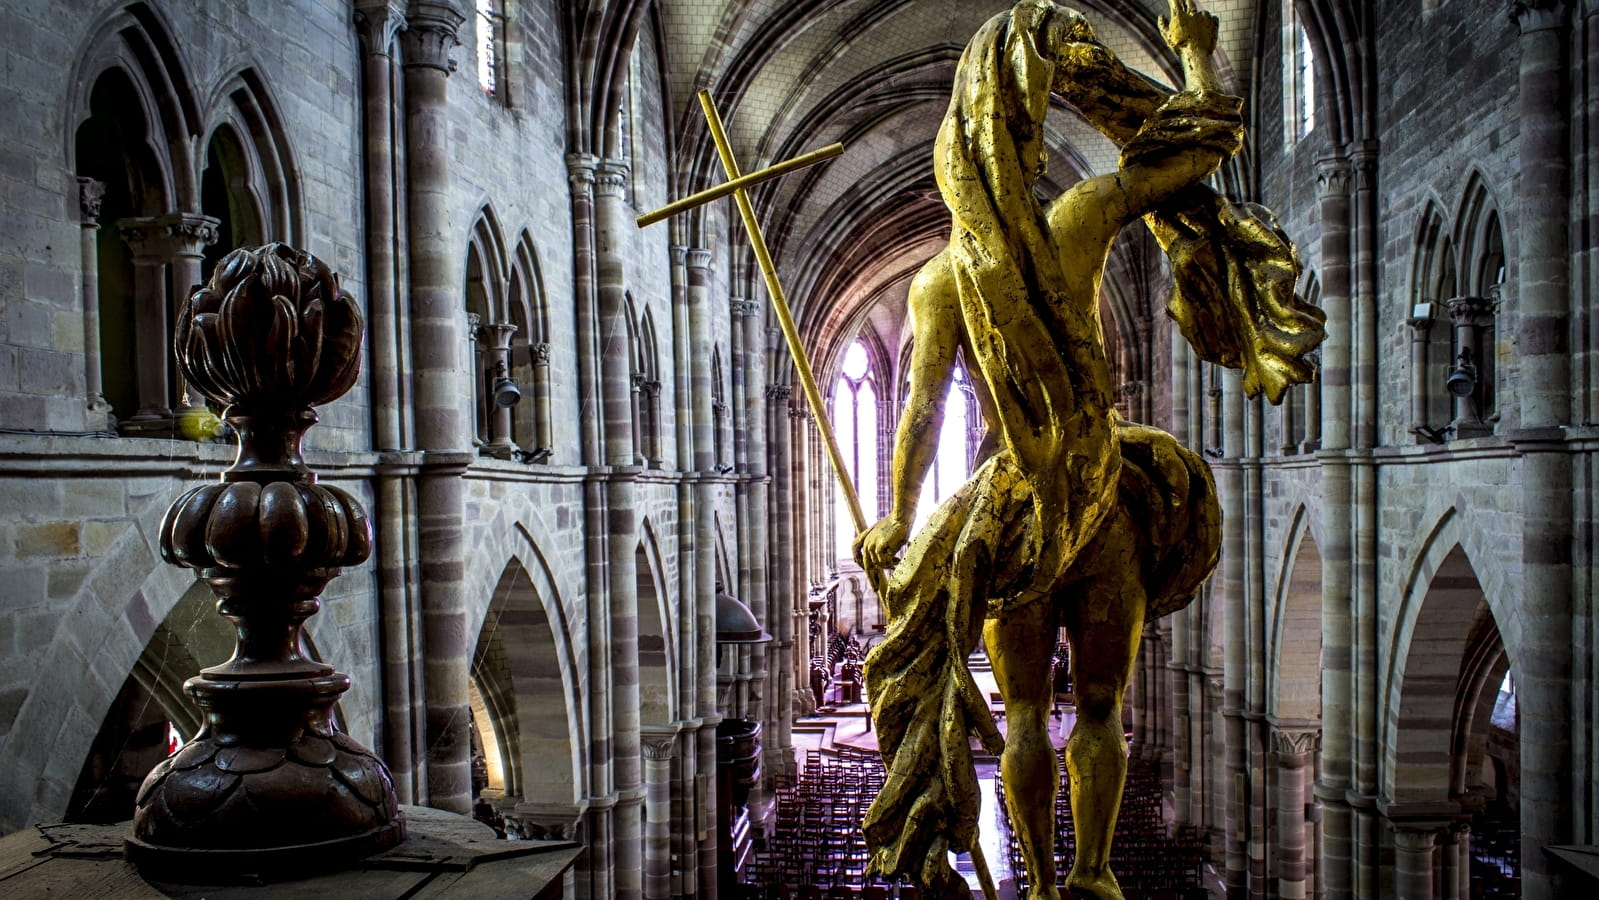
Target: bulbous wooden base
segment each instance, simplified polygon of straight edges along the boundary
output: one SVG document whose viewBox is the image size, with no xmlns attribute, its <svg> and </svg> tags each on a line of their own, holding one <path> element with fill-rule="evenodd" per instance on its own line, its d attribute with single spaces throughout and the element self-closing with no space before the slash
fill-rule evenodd
<svg viewBox="0 0 1599 900">
<path fill-rule="evenodd" d="M 201 733 L 154 769 L 142 784 L 137 801 L 133 833 L 126 842 L 127 857 L 143 870 L 149 868 L 171 881 L 288 877 L 347 863 L 397 844 L 405 838 L 405 825 L 386 765 L 369 750 L 333 726 L 330 706 L 350 685 L 346 675 L 328 673 L 305 678 L 260 681 L 217 679 L 214 674 L 192 678 L 184 688 L 205 709 L 207 722 Z"/>
</svg>

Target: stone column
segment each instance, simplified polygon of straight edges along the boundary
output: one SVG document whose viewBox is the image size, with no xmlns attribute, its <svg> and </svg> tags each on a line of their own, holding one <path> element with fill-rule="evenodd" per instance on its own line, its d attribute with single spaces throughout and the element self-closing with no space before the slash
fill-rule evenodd
<svg viewBox="0 0 1599 900">
<path fill-rule="evenodd" d="M 374 447 L 385 454 L 376 471 L 376 507 L 373 519 L 382 647 L 383 755 L 390 766 L 398 798 L 404 804 L 416 803 L 425 791 L 425 770 L 418 772 L 417 746 L 425 740 L 420 683 L 422 664 L 417 643 L 416 562 L 406 535 L 414 502 L 415 456 L 398 452 L 410 446 L 405 419 L 406 398 L 399 373 L 408 369 L 400 328 L 397 210 L 395 65 L 397 33 L 405 26 L 401 7 L 388 0 L 359 0 L 354 17 L 363 52 L 361 93 L 363 121 L 365 211 L 366 301 L 371 359 L 367 377 L 372 405 Z"/>
<path fill-rule="evenodd" d="M 530 345 L 533 362 L 534 375 L 532 388 L 535 407 L 535 452 L 546 451 L 541 461 L 551 462 L 554 452 L 553 420 L 551 380 L 551 344 L 547 342 L 536 342 Z"/>
<path fill-rule="evenodd" d="M 1277 841 L 1275 856 L 1278 876 L 1277 895 L 1285 900 L 1303 900 L 1311 895 L 1313 886 L 1309 877 L 1309 860 L 1313 846 L 1310 841 L 1306 815 L 1307 786 L 1319 734 L 1318 730 L 1305 729 L 1285 730 L 1275 727 L 1272 732 L 1273 749 L 1277 762 L 1278 803 L 1277 808 Z"/>
<path fill-rule="evenodd" d="M 151 217 L 123 218 L 117 224 L 124 240 L 132 250 L 133 274 L 135 366 L 138 385 L 138 411 L 122 426 L 126 433 L 171 435 L 172 416 L 168 356 L 168 337 L 173 333 L 166 300 L 165 260 L 162 254 L 162 229 L 157 219 Z"/>
<path fill-rule="evenodd" d="M 1221 393 L 1223 428 L 1222 459 L 1213 464 L 1223 512 L 1223 538 L 1220 585 L 1225 636 L 1225 650 L 1222 711 L 1225 725 L 1224 780 L 1226 796 L 1226 884 L 1228 900 L 1240 900 L 1249 894 L 1249 744 L 1246 718 L 1249 650 L 1245 590 L 1246 576 L 1244 454 L 1244 401 L 1241 374 L 1229 369 L 1223 376 L 1225 386 Z"/>
<path fill-rule="evenodd" d="M 487 404 L 490 411 L 488 440 L 482 450 L 489 455 L 502 459 L 511 459 L 518 448 L 512 438 L 512 406 L 500 406 L 495 395 L 496 386 L 500 379 L 510 377 L 509 363 L 510 341 L 516 330 L 516 326 L 508 323 L 489 323 L 478 326 L 477 338 L 480 345 L 486 349 L 490 364 L 491 378 L 486 386 Z"/>
<path fill-rule="evenodd" d="M 1419 442 L 1433 442 L 1434 430 L 1428 421 L 1428 399 L 1431 394 L 1429 380 L 1436 374 L 1430 371 L 1428 352 L 1430 330 L 1435 321 L 1431 314 L 1432 304 L 1418 304 L 1406 322 L 1410 330 L 1409 355 L 1409 411 L 1411 423 L 1409 430 Z"/>
<path fill-rule="evenodd" d="M 671 772 L 676 742 L 676 730 L 653 731 L 645 736 L 642 742 L 645 787 L 644 818 L 644 855 L 643 896 L 648 900 L 668 900 L 672 895 L 671 836 Z"/>
<path fill-rule="evenodd" d="M 1486 351 L 1481 342 L 1481 331 L 1492 323 L 1496 304 L 1487 298 L 1457 297 L 1448 300 L 1446 304 L 1453 327 L 1455 355 L 1454 364 L 1470 373 L 1473 380 L 1472 390 L 1463 394 L 1453 394 L 1454 416 L 1450 426 L 1455 438 L 1478 437 L 1492 433 L 1492 427 L 1482 419 L 1481 399 L 1484 395 L 1482 379 L 1491 375 L 1483 358 Z"/>
<path fill-rule="evenodd" d="M 779 680 L 770 693 L 778 728 L 774 774 L 792 778 L 796 771 L 792 740 L 793 716 L 797 692 L 805 682 L 798 678 L 795 664 L 794 639 L 796 612 L 800 597 L 794 572 L 793 509 L 794 481 L 791 470 L 789 402 L 792 388 L 787 384 L 772 384 L 766 388 L 768 444 L 772 475 L 772 501 L 769 516 L 773 567 L 768 607 L 769 628 L 774 630 L 776 659 L 773 669 Z"/>
<path fill-rule="evenodd" d="M 1353 818 L 1346 795 L 1352 784 L 1352 739 L 1355 728 L 1352 703 L 1352 484 L 1346 451 L 1350 446 L 1351 305 L 1350 300 L 1350 167 L 1345 159 L 1326 159 L 1319 165 L 1322 305 L 1327 315 L 1327 340 L 1321 345 L 1321 461 L 1323 534 L 1322 631 L 1322 759 L 1316 793 L 1323 805 L 1324 865 L 1327 900 L 1353 900 Z"/>
<path fill-rule="evenodd" d="M 109 427 L 110 404 L 103 398 L 103 383 L 99 316 L 98 261 L 98 220 L 105 188 L 103 183 L 91 178 L 78 177 L 81 236 L 81 289 L 83 317 L 87 422 L 91 431 Z"/>
<path fill-rule="evenodd" d="M 177 314 L 190 294 L 201 285 L 201 266 L 204 248 L 218 241 L 220 220 L 203 215 L 188 213 L 173 213 L 163 217 L 167 230 L 169 262 L 171 266 L 171 307 L 175 323 Z M 175 402 L 188 411 L 202 411 L 205 407 L 205 399 L 198 391 L 185 384 L 179 374 Z"/>
<path fill-rule="evenodd" d="M 594 191 L 597 278 L 602 356 L 600 361 L 604 422 L 605 463 L 610 473 L 606 483 L 606 515 L 609 635 L 610 697 L 612 720 L 613 779 L 618 800 L 613 816 L 615 897 L 631 900 L 642 893 L 642 819 L 638 811 L 643 799 L 638 638 L 637 548 L 639 541 L 637 476 L 639 472 L 632 386 L 633 348 L 630 344 L 624 255 L 635 227 L 623 201 L 632 176 L 626 164 L 608 159 L 597 166 Z"/>
<path fill-rule="evenodd" d="M 1300 449 L 1304 453 L 1313 453 L 1321 448 L 1321 430 L 1322 426 L 1321 395 L 1322 387 L 1319 371 L 1321 360 L 1320 351 L 1314 351 L 1305 357 L 1318 368 L 1318 374 L 1315 381 L 1304 386 L 1305 394 L 1304 431 L 1305 437 Z"/>
<path fill-rule="evenodd" d="M 449 214 L 447 78 L 456 65 L 450 57 L 463 16 L 446 3 L 414 3 L 403 42 L 406 109 L 406 146 L 412 376 L 415 387 L 415 440 L 422 457 L 417 503 L 426 713 L 427 791 L 426 804 L 466 815 L 471 809 L 468 681 L 471 647 L 464 603 L 463 477 L 473 455 L 465 449 L 460 350 L 465 340 Z"/>
<path fill-rule="evenodd" d="M 1516 291 L 1520 303 L 1516 343 L 1521 368 L 1518 387 L 1522 431 L 1511 438 L 1522 455 L 1522 608 L 1525 623 L 1516 684 L 1520 718 L 1523 897 L 1536 900 L 1563 895 L 1563 883 L 1552 860 L 1541 851 L 1544 845 L 1571 843 L 1573 823 L 1572 746 L 1572 560 L 1573 472 L 1563 435 L 1570 422 L 1570 219 L 1569 124 L 1566 89 L 1569 4 L 1564 0 L 1535 0 L 1513 4 L 1513 15 L 1520 28 L 1520 59 L 1518 155 L 1520 166 L 1519 252 Z"/>
<path fill-rule="evenodd" d="M 716 726 L 721 719 L 717 711 L 717 649 L 715 643 L 715 526 L 712 512 L 716 507 L 715 484 L 711 479 L 715 463 L 710 368 L 707 361 L 711 359 L 711 251 L 691 247 L 685 251 L 687 317 L 692 374 L 688 381 L 692 414 L 692 466 L 695 471 L 695 590 L 698 653 L 696 713 L 702 724 L 696 737 L 699 807 L 702 818 L 698 836 L 699 896 L 715 898 L 718 887 L 718 830 L 715 826 Z"/>
<path fill-rule="evenodd" d="M 1437 827 L 1401 825 L 1396 824 L 1394 830 L 1394 886 L 1396 900 L 1435 900 L 1433 874 L 1434 855 L 1437 836 Z"/>
</svg>

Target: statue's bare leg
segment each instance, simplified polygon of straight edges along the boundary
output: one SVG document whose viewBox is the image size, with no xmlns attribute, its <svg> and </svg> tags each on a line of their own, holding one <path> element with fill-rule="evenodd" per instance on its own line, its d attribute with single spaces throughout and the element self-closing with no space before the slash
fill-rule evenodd
<svg viewBox="0 0 1599 900">
<path fill-rule="evenodd" d="M 986 620 L 983 633 L 1006 710 L 1006 744 L 1000 763 L 1010 815 L 1032 886 L 1027 898 L 1059 898 L 1053 852 L 1054 821 L 1053 810 L 1059 775 L 1057 761 L 1048 730 L 1048 717 L 1052 703 L 1051 663 L 1058 629 L 1052 603 L 1044 598 Z"/>
<path fill-rule="evenodd" d="M 1131 547 L 1124 510 L 1117 509 L 1106 523 L 1110 530 L 1093 557 L 1084 581 L 1074 586 L 1060 614 L 1069 635 L 1078 720 L 1066 744 L 1066 762 L 1076 838 L 1076 853 L 1066 884 L 1078 897 L 1119 900 L 1124 897 L 1108 864 L 1127 768 L 1127 753 L 1121 711 L 1143 627 L 1145 596 L 1138 579 L 1139 565 Z"/>
</svg>

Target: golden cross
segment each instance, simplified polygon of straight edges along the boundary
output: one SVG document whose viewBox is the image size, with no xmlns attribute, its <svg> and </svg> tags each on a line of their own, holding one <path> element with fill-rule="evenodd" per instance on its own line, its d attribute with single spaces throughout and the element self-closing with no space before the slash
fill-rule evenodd
<svg viewBox="0 0 1599 900">
<path fill-rule="evenodd" d="M 636 219 L 641 228 L 729 194 L 734 196 L 749 236 L 770 297 L 805 393 L 828 452 L 829 458 L 852 515 L 857 534 L 865 531 L 868 525 L 826 413 L 824 404 L 765 241 L 747 192 L 748 188 L 776 177 L 837 156 L 843 152 L 842 144 L 837 143 L 749 174 L 741 174 L 720 118 L 708 91 L 700 90 L 698 96 L 728 179 L 724 184 L 696 193 Z"/>
</svg>

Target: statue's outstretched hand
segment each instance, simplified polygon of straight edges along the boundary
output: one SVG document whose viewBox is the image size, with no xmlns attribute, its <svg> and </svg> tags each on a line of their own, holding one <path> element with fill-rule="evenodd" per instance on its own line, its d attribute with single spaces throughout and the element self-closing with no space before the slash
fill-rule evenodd
<svg viewBox="0 0 1599 900">
<path fill-rule="evenodd" d="M 893 567 L 897 561 L 897 555 L 906 543 L 909 533 L 909 523 L 896 516 L 892 515 L 881 520 L 857 537 L 853 544 L 854 558 L 867 572 L 876 572 Z"/>
<path fill-rule="evenodd" d="M 1180 53 L 1186 49 L 1208 56 L 1216 49 L 1218 30 L 1218 20 L 1214 15 L 1198 10 L 1193 0 L 1168 0 L 1171 16 L 1160 18 L 1160 30 L 1170 47 Z"/>
</svg>

